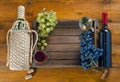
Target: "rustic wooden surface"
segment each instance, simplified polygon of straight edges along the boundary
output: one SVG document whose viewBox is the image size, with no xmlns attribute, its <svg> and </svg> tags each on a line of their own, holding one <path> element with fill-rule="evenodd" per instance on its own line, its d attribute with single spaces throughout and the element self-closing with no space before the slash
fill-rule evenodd
<svg viewBox="0 0 120 82">
<path fill-rule="evenodd" d="M 6 48 L 1 48 L 0 51 L 0 82 L 49 82 L 47 81 L 52 82 L 82 82 L 80 81 L 85 82 L 89 82 L 87 81 L 92 82 L 119 82 L 120 78 L 119 80 L 120 76 L 119 74 L 120 72 L 120 68 L 116 67 L 111 68 L 110 71 L 109 76 L 104 80 L 100 80 L 101 75 L 102 75 L 101 73 L 97 73 L 92 70 L 93 69 L 85 71 L 86 70 L 84 70 L 80 67 L 72 67 L 66 68 L 62 67 L 56 68 L 42 68 L 38 69 L 36 73 L 35 74 L 32 79 L 26 81 L 24 78 L 26 76 L 27 72 L 25 71 L 11 71 L 5 66 L 6 58 Z M 5 47 L 4 45 L 1 47 Z"/>
<path fill-rule="evenodd" d="M 100 82 L 119 82 L 120 80 L 120 74 L 119 76 L 120 70 L 120 27 L 120 0 L 0 0 L 0 74 L 0 82 L 51 82 Z M 113 68 L 110 69 L 110 73 L 107 79 L 105 80 L 100 80 L 100 78 L 101 74 L 99 74 L 90 70 L 86 71 L 85 71 L 79 67 L 73 68 L 41 68 L 37 70 L 37 72 L 34 77 L 30 80 L 26 81 L 24 79 L 25 74 L 26 76 L 26 71 L 11 71 L 5 66 L 6 60 L 6 34 L 8 30 L 9 29 L 10 29 L 14 21 L 16 20 L 17 16 L 17 7 L 20 5 L 24 5 L 26 8 L 26 18 L 29 22 L 32 27 L 32 20 L 36 18 L 38 12 L 39 12 L 44 8 L 51 10 L 51 9 L 57 12 L 57 16 L 59 20 L 76 20 L 78 21 L 81 17 L 86 16 L 90 17 L 91 18 L 98 19 L 100 23 L 101 21 L 101 14 L 103 11 L 107 11 L 109 15 L 109 27 L 112 32 L 112 46 L 113 44 L 112 54 Z M 70 24 L 69 23 L 69 27 L 63 27 L 61 26 L 57 28 L 52 32 L 50 37 L 48 39 L 49 45 L 46 49 L 48 54 L 49 54 L 50 63 L 54 65 L 57 63 L 53 62 L 54 61 L 58 60 L 59 65 L 61 65 L 61 61 L 63 62 L 68 60 L 70 62 L 64 63 L 68 65 L 72 62 L 72 64 L 79 64 L 79 45 L 78 47 L 79 41 L 79 32 L 80 34 L 79 28 L 75 28 Z M 68 23 L 65 23 L 64 26 L 67 26 Z M 64 44 L 67 43 L 64 47 L 63 43 Z M 55 44 L 57 48 L 53 48 L 55 47 Z M 68 44 L 72 44 L 73 45 L 68 45 Z M 64 23 L 59 23 L 62 24 Z M 75 40 L 70 40 L 73 39 Z M 70 47 L 72 48 L 67 48 Z"/>
</svg>

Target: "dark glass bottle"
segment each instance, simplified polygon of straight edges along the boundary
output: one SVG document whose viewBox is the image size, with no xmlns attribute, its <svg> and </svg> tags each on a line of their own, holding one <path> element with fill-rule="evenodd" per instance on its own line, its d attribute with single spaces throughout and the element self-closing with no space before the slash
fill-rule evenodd
<svg viewBox="0 0 120 82">
<path fill-rule="evenodd" d="M 107 13 L 103 12 L 105 13 L 102 13 L 102 24 L 103 24 L 102 28 L 99 33 L 100 49 L 101 47 L 103 50 L 103 56 L 99 58 L 99 66 L 101 67 L 108 68 L 112 67 L 112 58 L 111 60 L 112 50 L 111 37 L 111 33 L 109 29 L 108 30 L 107 19 Z"/>
</svg>

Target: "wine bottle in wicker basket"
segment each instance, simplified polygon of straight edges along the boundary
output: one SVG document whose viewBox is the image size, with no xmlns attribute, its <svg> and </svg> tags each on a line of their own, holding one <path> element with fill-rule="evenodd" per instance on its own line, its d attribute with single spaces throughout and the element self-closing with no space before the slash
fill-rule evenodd
<svg viewBox="0 0 120 82">
<path fill-rule="evenodd" d="M 38 35 L 36 31 L 32 30 L 31 31 L 28 23 L 25 19 L 25 10 L 24 6 L 19 6 L 18 9 L 18 17 L 16 21 L 14 23 L 11 29 L 9 31 L 8 29 L 7 36 L 7 66 L 9 66 L 9 69 L 14 70 L 29 70 L 30 66 L 30 65 L 32 62 L 32 54 L 34 49 L 37 42 L 37 39 Z M 36 36 L 36 40 L 33 45 L 33 32 Z"/>
</svg>

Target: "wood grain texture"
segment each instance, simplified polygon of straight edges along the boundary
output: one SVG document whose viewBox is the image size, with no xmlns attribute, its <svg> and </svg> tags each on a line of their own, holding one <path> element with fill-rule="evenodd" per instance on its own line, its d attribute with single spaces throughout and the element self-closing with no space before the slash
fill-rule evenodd
<svg viewBox="0 0 120 82">
<path fill-rule="evenodd" d="M 41 82 L 39 81 L 44 82 L 49 82 L 47 81 L 52 82 L 89 82 L 87 81 L 92 82 L 119 82 L 120 78 L 119 79 L 120 68 L 111 68 L 110 71 L 109 76 L 104 80 L 100 80 L 101 75 L 102 75 L 101 73 L 97 73 L 91 70 L 84 70 L 80 67 L 64 68 L 42 68 L 38 69 L 36 73 L 35 74 L 32 79 L 26 81 L 24 78 L 26 75 L 26 71 L 11 71 L 6 67 L 0 67 L 0 82 Z"/>
<path fill-rule="evenodd" d="M 47 9 L 56 11 L 57 13 L 58 20 L 59 19 L 79 19 L 84 16 L 87 16 L 91 18 L 99 19 L 101 22 L 101 14 L 103 11 L 107 11 L 109 15 L 109 21 L 116 22 L 120 22 L 120 19 L 117 18 L 120 18 L 120 10 L 119 12 L 120 4 L 119 6 L 120 2 L 119 0 L 112 0 L 110 4 L 107 3 L 107 4 L 102 0 L 94 0 L 90 1 L 86 0 L 82 1 L 84 0 L 75 0 L 77 1 L 69 0 L 51 0 L 53 1 L 47 0 L 20 0 L 14 1 L 16 0 L 6 2 L 6 0 L 2 0 L 0 4 L 0 11 L 3 13 L 0 13 L 0 19 L 1 17 L 0 21 L 14 21 L 16 19 L 17 15 L 17 6 L 20 5 L 24 5 L 26 8 L 26 16 L 27 20 L 31 20 L 32 22 L 33 18 L 36 18 L 38 12 L 39 12 L 44 8 L 46 7 Z M 11 13 L 8 13 L 9 12 Z"/>
<path fill-rule="evenodd" d="M 62 44 L 60 43 L 65 44 L 69 44 L 73 43 L 74 45 L 74 43 L 79 44 L 80 43 L 80 39 L 79 36 L 50 36 L 47 40 L 50 45 L 50 43 L 53 44 L 51 43 L 58 44 Z"/>
<path fill-rule="evenodd" d="M 63 26 L 61 26 L 61 23 L 60 25 L 55 28 L 55 29 L 50 35 L 50 38 L 47 39 L 51 41 L 51 39 L 54 39 L 51 35 L 56 36 L 56 41 L 58 37 L 59 41 L 61 38 L 63 39 L 62 35 L 63 36 L 72 36 L 72 37 L 75 36 L 76 36 L 76 37 L 77 38 L 74 37 L 74 39 L 76 42 L 80 42 L 76 40 L 80 40 L 79 39 L 77 36 L 80 36 L 79 35 L 81 32 L 79 28 L 80 27 L 73 26 L 75 25 L 71 26 L 68 26 L 67 24 Z M 113 44 L 119 44 L 120 40 L 119 38 L 120 38 L 118 35 L 120 34 L 120 27 L 119 29 L 120 25 L 119 23 L 110 23 L 108 24 L 110 29 L 112 32 L 112 37 L 113 35 L 112 40 Z M 6 43 L 6 34 L 8 30 L 9 29 L 10 29 L 13 23 L 14 22 L 0 22 L 0 34 L 1 32 L 0 37 L 0 43 Z M 32 29 L 32 25 L 31 22 L 29 22 L 31 27 Z M 100 29 L 101 27 L 101 22 L 99 27 Z M 67 37 L 70 39 L 73 39 L 69 37 Z"/>
<path fill-rule="evenodd" d="M 79 51 L 80 47 L 80 45 L 78 44 L 49 44 L 49 46 L 47 46 L 45 50 L 48 51 Z"/>
<path fill-rule="evenodd" d="M 70 63 L 66 61 L 68 60 L 69 62 L 69 59 L 72 63 L 73 61 L 73 64 L 78 65 L 80 64 L 80 61 L 78 61 L 80 55 L 78 50 L 76 53 L 75 51 L 73 52 L 74 51 L 66 52 L 61 51 L 63 52 L 60 51 L 60 52 L 49 51 L 51 52 L 47 52 L 48 58 L 49 59 L 54 61 L 50 61 L 55 64 L 53 65 L 55 66 L 58 61 L 62 63 L 58 65 L 60 65 L 63 66 L 61 64 L 67 63 L 68 66 Z M 120 50 L 120 46 L 118 45 L 113 45 L 112 54 L 112 66 L 115 67 L 120 67 L 120 52 L 119 54 Z M 0 52 L 0 66 L 5 66 L 6 60 L 7 56 L 6 58 L 7 54 L 6 47 L 4 44 L 2 47 L 1 45 Z M 56 63 L 54 63 L 55 61 Z M 44 66 L 46 66 L 45 64 Z M 67 62 L 64 62 L 65 61 Z M 50 64 L 49 65 L 50 67 Z"/>
<path fill-rule="evenodd" d="M 58 52 L 47 52 L 48 59 L 57 59 L 61 60 L 59 59 L 64 60 L 73 60 L 78 59 L 76 60 L 80 59 L 80 53 L 78 52 L 71 52 L 73 51 L 67 52 L 60 52 L 56 51 Z"/>
<path fill-rule="evenodd" d="M 120 78 L 119 74 L 120 72 L 120 44 L 120 38 L 119 33 L 120 35 L 120 28 L 119 30 L 120 24 L 119 25 L 120 19 L 120 0 L 0 0 L 0 51 L 0 82 L 41 82 L 70 82 L 119 82 Z M 17 7 L 20 5 L 24 5 L 26 8 L 26 18 L 29 22 L 31 26 L 32 20 L 36 18 L 38 12 L 40 12 L 43 8 L 47 8 L 47 9 L 56 11 L 57 13 L 58 20 L 70 19 L 71 20 L 77 20 L 77 21 L 84 16 L 87 16 L 91 18 L 98 19 L 101 23 L 101 14 L 103 11 L 107 11 L 109 16 L 108 17 L 110 30 L 112 31 L 112 46 L 113 44 L 112 53 L 112 60 L 113 66 L 110 70 L 110 73 L 107 79 L 103 80 L 100 80 L 100 78 L 101 74 L 99 74 L 90 70 L 86 71 L 80 68 L 50 68 L 44 68 L 38 69 L 36 74 L 35 75 L 31 80 L 25 81 L 24 78 L 25 74 L 26 76 L 26 71 L 11 71 L 5 66 L 7 53 L 6 48 L 6 34 L 8 30 L 9 29 L 10 29 L 14 21 L 16 20 L 17 16 Z M 59 64 L 60 66 L 63 62 L 64 65 L 76 64 L 80 65 L 78 64 L 80 63 L 79 58 L 79 39 L 78 37 L 80 33 L 80 31 L 78 27 L 78 21 L 75 25 L 77 26 L 75 26 L 69 23 L 59 22 L 61 25 L 52 32 L 50 37 L 48 39 L 49 46 L 47 48 L 47 52 L 50 64 L 49 65 L 49 66 Z M 113 67 L 117 67 L 118 68 L 115 68 Z M 69 26 L 69 27 L 66 26 L 70 25 Z M 110 1 L 112 2 L 107 2 Z M 57 47 L 59 48 L 54 48 Z"/>
<path fill-rule="evenodd" d="M 49 59 L 46 63 L 42 64 L 35 63 L 34 62 L 32 66 L 37 68 L 46 67 L 71 67 L 80 66 L 80 60 L 76 60 L 75 58 L 75 60 L 71 59 L 73 60 L 67 59 L 62 59 L 64 60 L 60 59 L 51 59 L 53 60 Z M 58 58 L 58 57 L 57 56 L 57 58 Z"/>
<path fill-rule="evenodd" d="M 56 29 L 51 33 L 49 38 L 47 40 L 49 45 L 46 48 L 46 50 L 48 54 L 49 60 L 54 60 L 55 63 L 55 59 L 57 61 L 61 60 L 59 61 L 63 60 L 60 65 L 64 65 L 64 61 L 63 63 L 64 59 L 65 61 L 68 65 L 67 60 L 72 60 L 73 64 L 78 63 L 79 63 L 79 61 L 75 62 L 77 61 L 74 61 L 79 59 L 79 54 L 80 56 L 79 51 L 80 47 L 79 42 L 80 42 L 79 37 L 79 35 L 81 32 L 77 25 L 75 24 L 77 23 L 70 23 L 70 24 L 69 26 L 69 22 L 63 21 L 64 22 L 60 21 L 59 20 L 60 24 L 58 25 L 57 25 Z M 112 39 L 113 43 L 112 44 L 113 46 L 112 53 L 113 67 L 120 67 L 120 57 L 119 50 L 120 52 L 119 43 L 120 43 L 119 40 L 119 35 L 118 37 L 120 29 L 118 28 L 120 25 L 119 23 L 108 23 L 109 27 L 112 32 Z M 5 43 L 5 39 L 4 35 L 0 35 L 1 37 L 1 45 L 0 47 L 2 48 L 6 47 L 3 45 L 2 47 L 2 43 Z M 6 26 L 7 27 L 13 23 L 10 22 L 2 22 L 1 25 L 2 27 L 2 24 L 5 24 Z M 1 65 L 5 64 L 5 62 L 6 56 L 2 56 L 4 57 L 3 59 L 5 60 L 1 60 Z M 8 29 L 8 28 L 1 28 L 1 32 L 4 31 L 3 33 L 7 31 Z M 51 63 L 50 64 L 46 64 L 49 65 L 53 63 Z M 55 65 L 57 63 L 52 64 Z M 100 25 L 99 27 L 101 27 Z M 52 62 L 54 61 L 52 61 L 50 61 Z"/>
</svg>

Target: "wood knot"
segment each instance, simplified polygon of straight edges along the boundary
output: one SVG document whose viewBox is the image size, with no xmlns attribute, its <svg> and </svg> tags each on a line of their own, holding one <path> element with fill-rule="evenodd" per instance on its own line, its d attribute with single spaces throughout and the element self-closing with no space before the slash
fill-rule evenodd
<svg viewBox="0 0 120 82">
<path fill-rule="evenodd" d="M 27 6 L 31 6 L 33 2 L 31 1 L 33 0 L 27 0 L 26 3 Z"/>
<path fill-rule="evenodd" d="M 103 3 L 106 4 L 111 4 L 112 0 L 103 0 Z"/>
<path fill-rule="evenodd" d="M 26 15 L 28 16 L 32 16 L 34 14 L 31 12 L 27 12 Z"/>
</svg>

